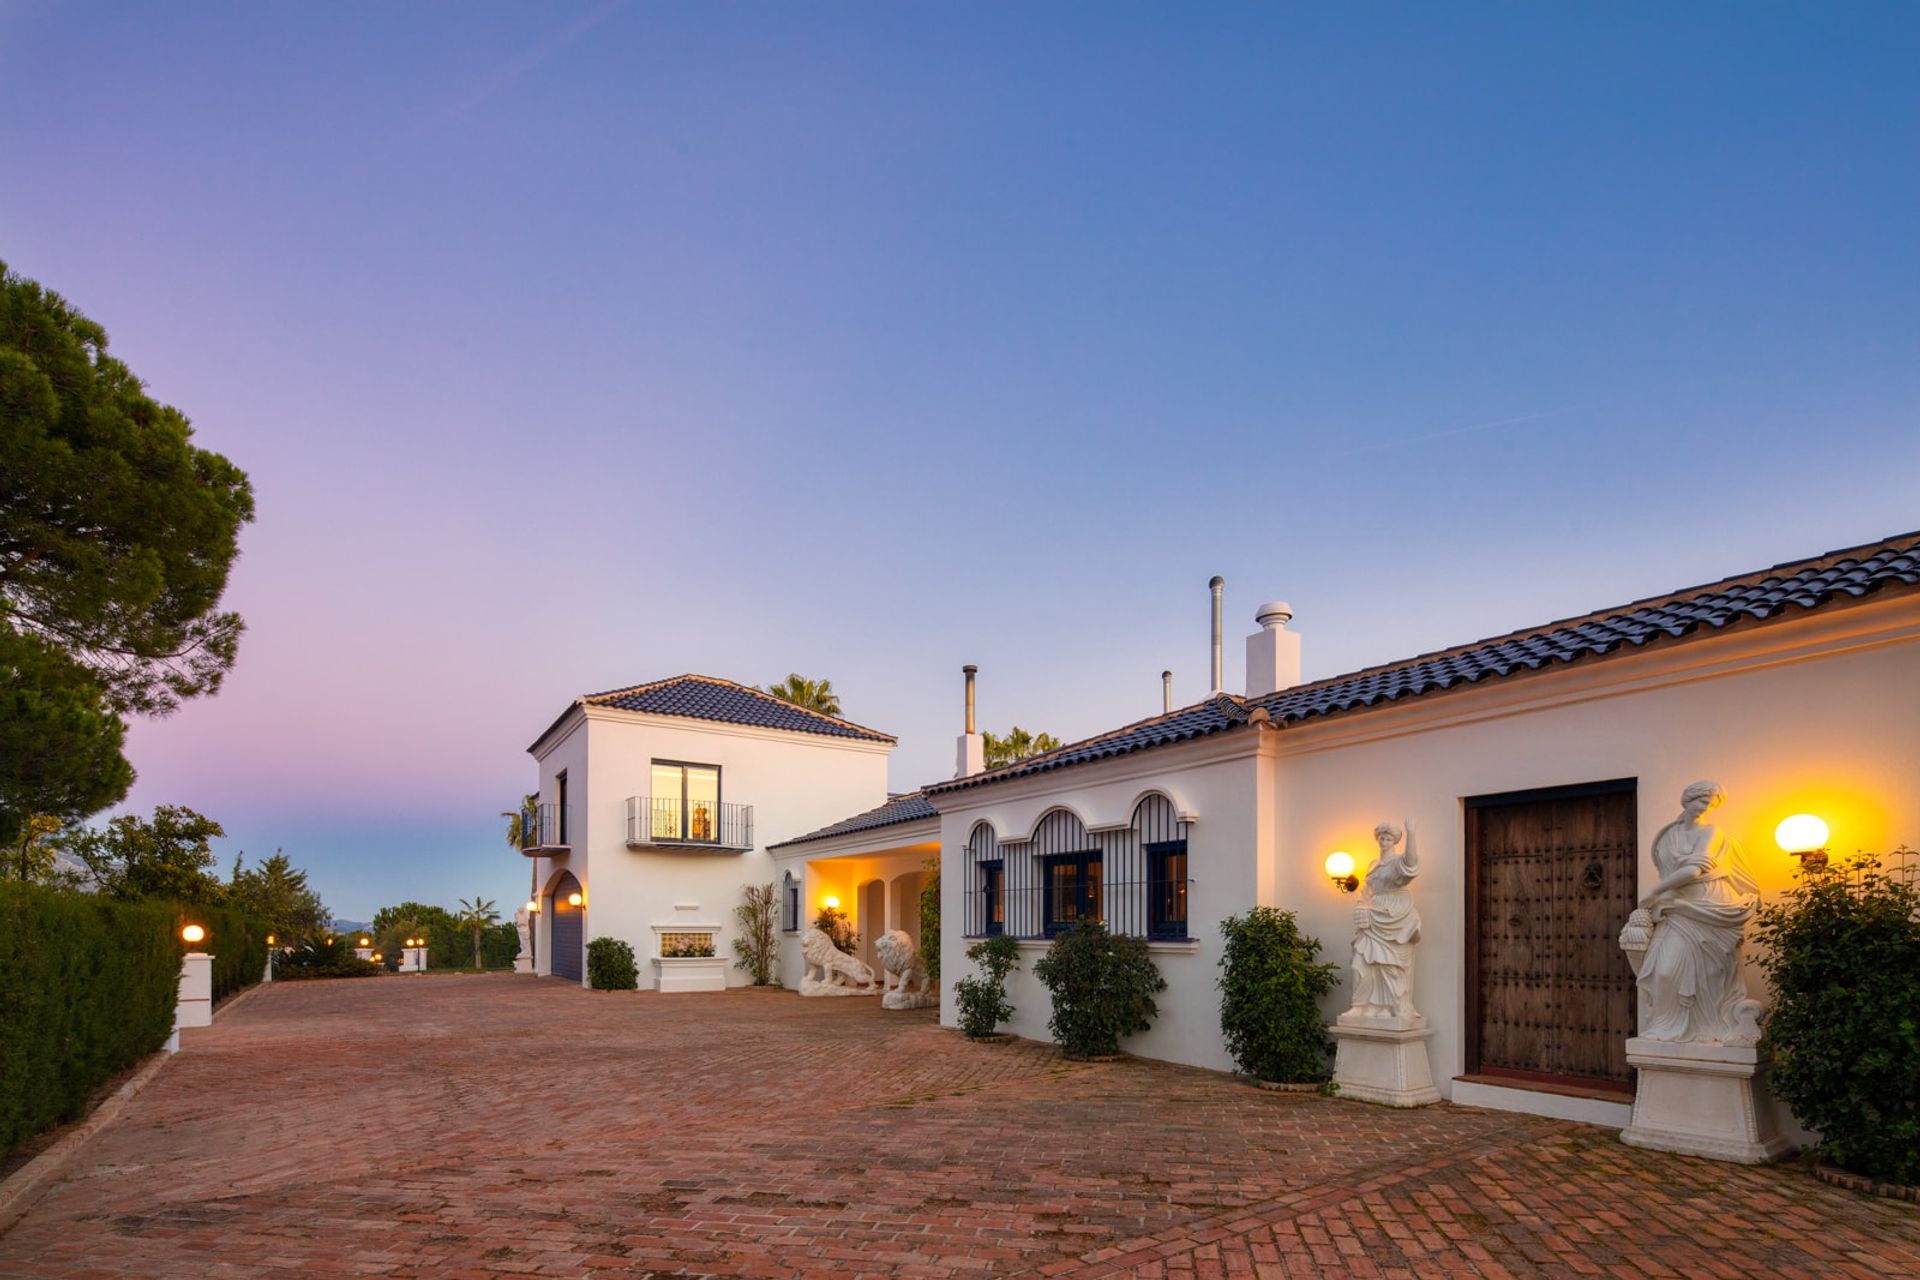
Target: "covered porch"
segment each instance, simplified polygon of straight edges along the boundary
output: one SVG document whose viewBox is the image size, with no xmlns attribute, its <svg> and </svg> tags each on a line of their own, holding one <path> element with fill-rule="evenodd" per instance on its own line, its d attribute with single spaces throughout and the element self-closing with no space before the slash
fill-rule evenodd
<svg viewBox="0 0 1920 1280">
<path fill-rule="evenodd" d="M 860 937 L 854 953 L 878 975 L 881 969 L 874 941 L 886 932 L 900 929 L 921 945 L 920 894 L 939 863 L 939 819 L 918 791 L 890 799 L 887 804 L 817 832 L 773 847 L 780 906 L 780 983 L 796 990 L 805 971 L 800 939 L 825 909 L 834 908 L 845 913 Z"/>
</svg>

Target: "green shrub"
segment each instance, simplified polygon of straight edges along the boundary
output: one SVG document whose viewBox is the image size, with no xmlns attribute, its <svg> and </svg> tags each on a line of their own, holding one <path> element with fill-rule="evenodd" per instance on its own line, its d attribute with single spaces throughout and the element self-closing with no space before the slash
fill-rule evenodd
<svg viewBox="0 0 1920 1280">
<path fill-rule="evenodd" d="M 1757 937 L 1769 952 L 1760 961 L 1774 993 L 1764 1040 L 1774 1059 L 1769 1084 L 1804 1126 L 1821 1134 L 1821 1153 L 1845 1170 L 1884 1182 L 1920 1184 L 1920 979 L 1920 886 L 1882 871 L 1876 858 L 1864 857 L 1848 869 L 1808 875 L 1796 888 L 1759 911 Z"/>
<path fill-rule="evenodd" d="M 938 855 L 928 858 L 925 869 L 927 873 L 919 898 L 920 950 L 930 982 L 938 983 L 940 976 L 941 946 L 940 865 Z"/>
<path fill-rule="evenodd" d="M 741 931 L 732 939 L 732 946 L 737 956 L 733 966 L 750 974 L 756 987 L 771 984 L 777 954 L 778 938 L 776 917 L 777 891 L 774 884 L 743 886 L 741 903 L 736 906 L 734 915 Z"/>
<path fill-rule="evenodd" d="M 1033 971 L 1052 994 L 1052 1014 L 1048 1026 L 1065 1054 L 1076 1059 L 1117 1054 L 1121 1037 L 1147 1030 L 1158 1011 L 1152 996 L 1166 987 L 1142 938 L 1114 935 L 1100 922 L 1080 922 L 1060 934 Z"/>
<path fill-rule="evenodd" d="M 163 902 L 116 902 L 101 896 L 0 881 L 0 1153 L 49 1127 L 81 1116 L 92 1093 L 107 1080 L 163 1046 L 172 1030 L 183 946 L 178 939 L 176 908 Z"/>
<path fill-rule="evenodd" d="M 1003 935 L 986 939 L 969 947 L 966 955 L 979 967 L 980 976 L 961 979 L 954 985 L 961 1026 L 966 1035 L 977 1038 L 994 1034 L 1000 1025 L 1010 1018 L 1014 1010 L 1006 995 L 1005 978 L 1018 964 L 1018 944 L 1014 939 Z"/>
<path fill-rule="evenodd" d="M 267 950 L 266 938 L 271 929 L 264 921 L 235 908 L 197 905 L 179 909 L 179 919 L 201 924 L 207 931 L 207 937 L 200 947 L 212 954 L 213 999 L 216 1003 L 261 980 L 264 975 Z"/>
<path fill-rule="evenodd" d="M 1338 984 L 1338 965 L 1316 962 L 1321 943 L 1300 933 L 1294 914 L 1262 906 L 1221 923 L 1226 948 L 1220 962 L 1221 1024 L 1226 1044 L 1240 1071 L 1263 1081 L 1314 1082 L 1327 1078 L 1327 1056 L 1334 1049 L 1317 1002 Z"/>
<path fill-rule="evenodd" d="M 847 955 L 853 955 L 860 941 L 860 935 L 853 927 L 850 917 L 838 907 L 824 907 L 814 921 L 813 926 L 825 933 L 836 948 Z"/>
<path fill-rule="evenodd" d="M 360 959 L 354 955 L 348 939 L 343 937 L 308 940 L 275 958 L 275 979 L 290 981 L 313 979 L 378 976 L 382 971 L 381 966 L 371 961 Z"/>
<path fill-rule="evenodd" d="M 635 990 L 638 985 L 638 973 L 634 950 L 630 944 L 622 940 L 608 937 L 597 937 L 589 942 L 587 950 L 589 984 L 595 990 Z"/>
</svg>

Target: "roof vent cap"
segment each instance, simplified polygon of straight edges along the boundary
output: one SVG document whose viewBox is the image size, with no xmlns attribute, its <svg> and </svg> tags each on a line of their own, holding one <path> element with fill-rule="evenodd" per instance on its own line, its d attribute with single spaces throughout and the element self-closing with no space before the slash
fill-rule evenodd
<svg viewBox="0 0 1920 1280">
<path fill-rule="evenodd" d="M 1284 627 L 1294 614 L 1288 602 L 1281 600 L 1273 600 L 1260 605 L 1256 611 L 1255 621 L 1264 627 L 1275 626 Z"/>
</svg>

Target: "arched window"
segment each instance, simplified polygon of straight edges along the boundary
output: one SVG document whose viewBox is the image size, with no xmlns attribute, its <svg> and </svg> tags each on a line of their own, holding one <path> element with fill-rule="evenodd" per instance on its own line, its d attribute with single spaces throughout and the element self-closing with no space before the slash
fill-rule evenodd
<svg viewBox="0 0 1920 1280">
<path fill-rule="evenodd" d="M 1147 938 L 1181 941 L 1189 937 L 1188 892 L 1190 881 L 1187 838 L 1189 824 L 1181 821 L 1171 802 L 1159 794 L 1149 794 L 1136 807 L 1130 827 L 1140 853 L 1140 865 L 1145 874 L 1144 924 Z"/>
<path fill-rule="evenodd" d="M 1105 918 L 1103 849 L 1090 837 L 1083 822 L 1068 810 L 1054 810 L 1043 816 L 1029 843 L 1041 877 L 1041 930 L 1050 937 L 1082 921 L 1099 921 Z"/>
<path fill-rule="evenodd" d="M 797 932 L 800 927 L 800 882 L 790 870 L 784 875 L 782 901 L 782 929 L 786 932 Z"/>
</svg>

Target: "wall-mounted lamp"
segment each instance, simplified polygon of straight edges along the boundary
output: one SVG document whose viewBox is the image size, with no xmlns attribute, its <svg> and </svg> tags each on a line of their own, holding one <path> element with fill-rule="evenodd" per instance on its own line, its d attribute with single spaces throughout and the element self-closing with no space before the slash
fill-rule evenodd
<svg viewBox="0 0 1920 1280">
<path fill-rule="evenodd" d="M 190 945 L 196 945 L 202 942 L 206 936 L 206 930 L 198 924 L 188 923 L 180 931 L 182 939 Z"/>
<path fill-rule="evenodd" d="M 528 899 L 525 909 L 531 914 L 539 913 L 540 908 L 538 898 Z"/>
<path fill-rule="evenodd" d="M 837 910 L 840 906 L 840 900 L 837 896 L 829 895 L 822 899 L 823 905 L 826 909 L 833 910 Z"/>
<path fill-rule="evenodd" d="M 269 933 L 266 938 L 266 943 L 269 947 L 276 945 L 276 935 Z"/>
<path fill-rule="evenodd" d="M 578 908 L 582 906 L 584 901 L 583 893 L 578 892 L 568 894 L 567 901 L 570 906 Z"/>
<path fill-rule="evenodd" d="M 1810 814 L 1795 814 L 1785 819 L 1776 826 L 1775 841 L 1783 851 L 1800 859 L 1802 870 L 1807 872 L 1824 870 L 1828 863 L 1827 843 L 1830 835 L 1828 825 L 1821 818 Z"/>
<path fill-rule="evenodd" d="M 1355 861 L 1351 854 L 1344 851 L 1335 851 L 1326 858 L 1324 865 L 1325 872 L 1337 887 L 1343 892 L 1350 893 L 1356 891 L 1360 883 L 1355 871 Z"/>
</svg>

